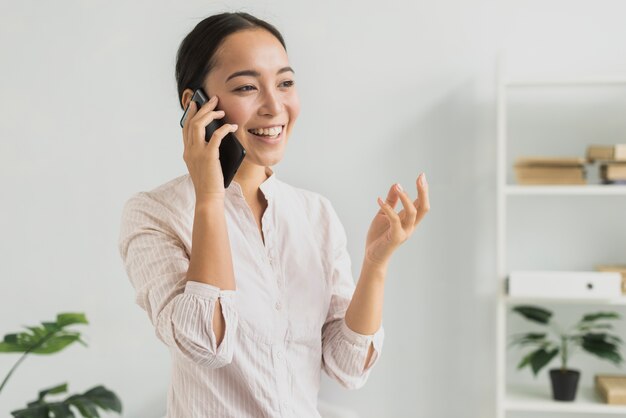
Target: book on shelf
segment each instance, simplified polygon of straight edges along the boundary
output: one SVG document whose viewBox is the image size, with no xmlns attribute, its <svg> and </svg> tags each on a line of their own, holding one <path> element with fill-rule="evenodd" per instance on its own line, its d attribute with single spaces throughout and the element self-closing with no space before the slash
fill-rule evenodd
<svg viewBox="0 0 626 418">
<path fill-rule="evenodd" d="M 581 157 L 556 157 L 534 156 L 529 157 L 518 157 L 515 161 L 515 166 L 532 167 L 553 167 L 555 166 L 570 167 L 585 166 L 586 160 Z"/>
<path fill-rule="evenodd" d="M 626 181 L 626 163 L 605 163 L 600 165 L 600 177 L 603 182 L 622 182 Z"/>
<path fill-rule="evenodd" d="M 594 381 L 596 390 L 605 403 L 619 405 L 626 405 L 626 375 L 595 375 Z"/>
<path fill-rule="evenodd" d="M 577 185 L 586 184 L 586 180 L 585 159 L 578 157 L 521 157 L 516 159 L 514 167 L 516 178 L 518 183 L 524 185 Z"/>
<path fill-rule="evenodd" d="M 512 297 L 520 297 L 558 299 L 609 299 L 622 297 L 622 277 L 619 272 L 611 271 L 514 271 L 509 274 L 507 283 L 508 295 Z"/>
<path fill-rule="evenodd" d="M 592 162 L 597 160 L 604 161 L 626 161 L 626 144 L 615 144 L 613 145 L 591 145 L 587 147 L 587 160 Z"/>
<path fill-rule="evenodd" d="M 622 293 L 626 296 L 626 265 L 599 265 L 595 267 L 597 271 L 602 272 L 616 272 L 621 274 L 622 280 Z"/>
</svg>

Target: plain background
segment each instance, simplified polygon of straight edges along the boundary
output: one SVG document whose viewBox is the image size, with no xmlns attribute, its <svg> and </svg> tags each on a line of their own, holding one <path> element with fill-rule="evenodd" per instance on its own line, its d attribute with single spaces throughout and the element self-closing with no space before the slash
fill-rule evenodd
<svg viewBox="0 0 626 418">
<path fill-rule="evenodd" d="M 303 109 L 283 160 L 274 170 L 283 181 L 324 194 L 331 200 L 347 230 L 355 280 L 359 274 L 367 229 L 377 208 L 376 196 L 384 197 L 391 184 L 398 181 L 415 196 L 414 180 L 422 170 L 428 174 L 432 210 L 410 240 L 395 253 L 386 284 L 384 322 L 386 337 L 383 355 L 364 389 L 349 392 L 324 376 L 320 398 L 356 411 L 363 417 L 493 417 L 495 397 L 495 72 L 497 51 L 506 51 L 509 69 L 520 74 L 588 75 L 626 74 L 626 4 L 622 1 L 553 0 L 331 1 L 64 1 L 0 1 L 0 201 L 0 336 L 54 318 L 58 312 L 85 312 L 91 324 L 80 328 L 90 347 L 75 345 L 54 356 L 29 356 L 0 395 L 0 416 L 26 405 L 42 389 L 67 381 L 72 394 L 103 384 L 121 396 L 127 417 L 155 418 L 164 415 L 170 360 L 165 346 L 157 340 L 147 316 L 136 304 L 116 246 L 123 203 L 137 191 L 151 189 L 186 172 L 178 123 L 181 115 L 174 76 L 175 53 L 181 40 L 204 16 L 223 11 L 247 11 L 275 24 L 284 34 Z M 623 257 L 624 235 L 610 229 L 597 240 L 607 240 L 615 258 Z M 588 141 L 626 142 L 623 124 L 612 130 Z M 559 267 L 583 268 L 574 252 L 561 251 Z M 584 201 L 567 213 L 572 222 L 588 219 Z M 19 356 L 1 355 L 0 374 L 2 378 Z M 569 149 L 563 136 L 559 150 L 584 153 L 584 149 Z M 542 219 L 536 205 L 527 204 L 531 216 Z M 615 371 L 600 362 L 588 362 L 592 368 Z M 531 247 L 538 235 L 520 237 Z M 570 223 L 562 227 L 569 235 L 578 230 Z M 513 375 L 533 381 L 527 370 Z M 547 386 L 545 371 L 536 381 Z M 511 369 L 520 358 L 511 355 Z M 562 232 L 552 236 L 557 246 Z"/>
</svg>

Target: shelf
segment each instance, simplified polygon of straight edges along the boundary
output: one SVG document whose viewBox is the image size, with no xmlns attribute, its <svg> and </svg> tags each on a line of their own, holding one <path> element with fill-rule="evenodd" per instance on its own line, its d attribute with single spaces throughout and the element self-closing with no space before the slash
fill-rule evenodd
<svg viewBox="0 0 626 418">
<path fill-rule="evenodd" d="M 508 385 L 504 408 L 508 411 L 558 412 L 565 412 L 581 414 L 605 414 L 622 415 L 626 414 L 626 405 L 609 405 L 604 403 L 592 387 L 587 387 L 583 386 L 579 387 L 576 400 L 571 402 L 557 401 L 553 400 L 551 395 L 550 382 L 546 381 L 545 386 L 537 385 Z"/>
<path fill-rule="evenodd" d="M 583 78 L 573 78 L 551 79 L 537 78 L 511 79 L 504 82 L 504 86 L 509 87 L 537 87 L 542 86 L 547 87 L 552 86 L 556 87 L 563 86 L 573 86 L 614 85 L 618 85 L 622 84 L 626 85 L 626 77 L 621 76 L 619 77 L 610 77 Z"/>
<path fill-rule="evenodd" d="M 545 298 L 537 297 L 533 298 L 527 297 L 515 297 L 505 296 L 505 302 L 508 304 L 532 304 L 536 303 L 555 304 L 589 305 L 626 305 L 626 296 L 619 297 L 611 299 L 585 299 Z"/>
<path fill-rule="evenodd" d="M 506 185 L 504 189 L 505 195 L 510 196 L 541 195 L 566 196 L 611 195 L 626 195 L 626 185 L 539 185 L 535 186 L 515 185 Z"/>
</svg>

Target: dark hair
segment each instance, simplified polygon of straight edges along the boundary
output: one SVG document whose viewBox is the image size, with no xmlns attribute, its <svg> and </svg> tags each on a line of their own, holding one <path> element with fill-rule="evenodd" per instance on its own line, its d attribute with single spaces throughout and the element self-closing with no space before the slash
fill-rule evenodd
<svg viewBox="0 0 626 418">
<path fill-rule="evenodd" d="M 207 17 L 199 22 L 189 34 L 182 41 L 177 52 L 175 72 L 180 107 L 184 109 L 182 103 L 182 97 L 184 90 L 188 88 L 194 90 L 201 87 L 207 75 L 215 65 L 215 53 L 227 36 L 242 30 L 254 28 L 261 28 L 267 30 L 277 38 L 286 50 L 284 39 L 278 30 L 272 25 L 245 12 L 227 12 Z"/>
</svg>

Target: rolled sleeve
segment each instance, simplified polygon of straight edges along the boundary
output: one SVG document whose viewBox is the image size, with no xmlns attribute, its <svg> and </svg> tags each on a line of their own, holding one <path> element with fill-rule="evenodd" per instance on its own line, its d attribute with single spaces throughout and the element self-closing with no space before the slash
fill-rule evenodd
<svg viewBox="0 0 626 418">
<path fill-rule="evenodd" d="M 126 204 L 123 211 L 119 241 L 119 251 L 129 278 L 136 291 L 136 303 L 147 312 L 158 338 L 170 348 L 189 360 L 203 367 L 216 368 L 221 367 L 231 362 L 234 348 L 235 334 L 238 323 L 238 318 L 235 303 L 235 290 L 222 290 L 212 285 L 187 280 L 186 276 L 189 266 L 189 260 L 183 244 L 167 222 L 167 217 L 172 216 L 164 206 L 141 193 L 132 197 Z M 224 337 L 218 347 L 213 327 L 213 319 L 216 303 L 219 298 L 225 325 Z"/>
<path fill-rule="evenodd" d="M 355 389 L 363 386 L 367 380 L 373 365 L 377 362 L 381 352 L 384 338 L 384 329 L 382 325 L 373 335 L 366 335 L 360 334 L 350 329 L 345 322 L 344 318 L 328 324 L 324 332 L 324 337 L 326 341 L 324 345 L 324 368 L 327 374 L 345 387 L 351 389 Z M 373 353 L 369 363 L 365 365 L 371 344 L 373 347 Z"/>
</svg>

